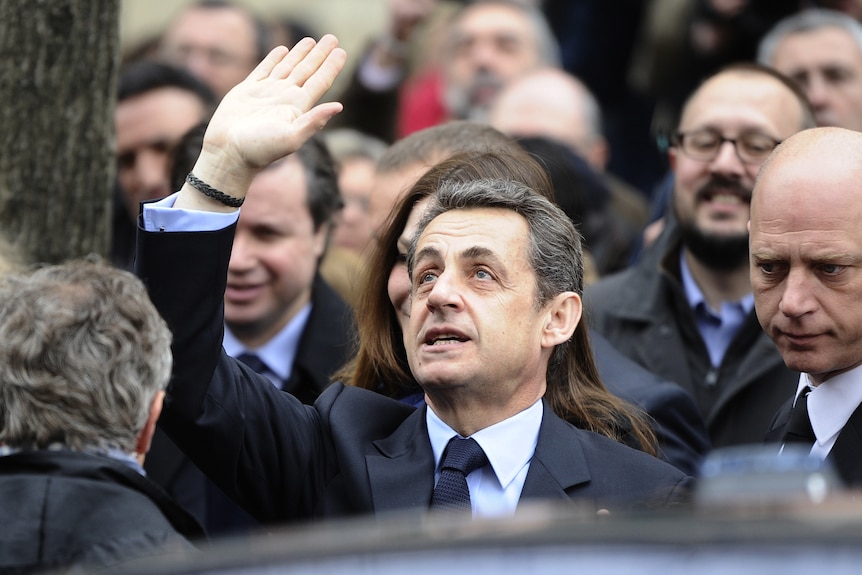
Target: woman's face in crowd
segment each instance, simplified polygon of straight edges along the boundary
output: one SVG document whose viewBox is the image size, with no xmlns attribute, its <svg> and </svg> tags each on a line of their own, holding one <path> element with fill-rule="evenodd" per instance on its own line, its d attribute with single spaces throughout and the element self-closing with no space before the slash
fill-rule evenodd
<svg viewBox="0 0 862 575">
<path fill-rule="evenodd" d="M 406 223 L 405 227 L 397 241 L 398 258 L 390 273 L 387 288 L 390 300 L 396 312 L 402 331 L 406 328 L 410 315 L 411 297 L 411 284 L 408 274 L 406 262 L 407 251 L 418 226 L 421 217 L 431 198 L 425 198 L 415 204 Z"/>
</svg>

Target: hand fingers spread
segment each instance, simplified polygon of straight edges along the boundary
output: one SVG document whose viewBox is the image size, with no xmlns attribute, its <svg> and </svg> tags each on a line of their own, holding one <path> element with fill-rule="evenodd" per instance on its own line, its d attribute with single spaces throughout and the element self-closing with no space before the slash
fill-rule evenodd
<svg viewBox="0 0 862 575">
<path fill-rule="evenodd" d="M 337 48 L 328 54 L 323 62 L 309 78 L 304 82 L 304 87 L 311 101 L 315 102 L 321 98 L 332 85 L 335 79 L 343 68 L 346 62 L 347 54 L 342 48 Z"/>
<path fill-rule="evenodd" d="M 323 36 L 317 44 L 300 63 L 298 63 L 290 73 L 287 79 L 299 86 L 304 86 L 305 82 L 320 69 L 322 65 L 328 58 L 338 47 L 338 42 L 335 36 L 328 34 Z"/>
<path fill-rule="evenodd" d="M 316 47 L 317 43 L 311 38 L 306 37 L 298 42 L 272 71 L 272 77 L 280 79 L 287 78 L 296 66 L 305 59 L 312 50 Z"/>
<path fill-rule="evenodd" d="M 261 80 L 269 76 L 273 69 L 285 56 L 288 52 L 286 47 L 282 46 L 275 47 L 269 53 L 252 71 L 248 76 L 247 79 L 252 80 Z"/>
</svg>

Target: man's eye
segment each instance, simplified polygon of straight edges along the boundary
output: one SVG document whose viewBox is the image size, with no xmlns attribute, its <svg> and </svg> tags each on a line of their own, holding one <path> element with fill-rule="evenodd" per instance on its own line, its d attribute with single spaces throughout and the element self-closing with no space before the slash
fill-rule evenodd
<svg viewBox="0 0 862 575">
<path fill-rule="evenodd" d="M 428 272 L 419 275 L 419 283 L 420 285 L 425 284 L 432 281 L 436 279 L 436 275 L 432 273 Z"/>
<path fill-rule="evenodd" d="M 486 270 L 482 269 L 476 271 L 476 277 L 480 279 L 492 279 L 492 277 L 490 273 Z"/>
<path fill-rule="evenodd" d="M 845 266 L 840 265 L 836 264 L 824 264 L 820 267 L 824 273 L 828 275 L 834 275 L 839 273 L 843 270 Z"/>
</svg>

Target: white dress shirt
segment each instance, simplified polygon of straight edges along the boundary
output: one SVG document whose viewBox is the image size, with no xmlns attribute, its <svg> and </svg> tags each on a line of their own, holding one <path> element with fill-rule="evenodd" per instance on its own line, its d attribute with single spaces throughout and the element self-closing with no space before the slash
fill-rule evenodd
<svg viewBox="0 0 862 575">
<path fill-rule="evenodd" d="M 797 389 L 796 398 L 804 387 L 808 387 L 812 389 L 807 398 L 809 416 L 816 439 L 810 453 L 824 460 L 832 448 L 840 432 L 856 409 L 862 402 L 862 366 L 835 376 L 816 386 L 811 386 L 808 374 L 802 372 Z"/>
</svg>

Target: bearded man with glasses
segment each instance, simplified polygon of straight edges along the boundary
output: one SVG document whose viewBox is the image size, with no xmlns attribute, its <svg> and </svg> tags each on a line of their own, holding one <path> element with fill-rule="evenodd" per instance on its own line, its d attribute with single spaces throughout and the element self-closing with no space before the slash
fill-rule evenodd
<svg viewBox="0 0 862 575">
<path fill-rule="evenodd" d="M 773 415 L 798 382 L 798 374 L 787 369 L 772 341 L 762 331 L 755 316 L 748 264 L 748 223 L 752 190 L 759 170 L 773 149 L 782 141 L 800 130 L 815 127 L 814 117 L 805 96 L 794 83 L 770 69 L 752 64 L 733 65 L 708 78 L 687 100 L 669 151 L 669 161 L 674 174 L 674 187 L 666 227 L 661 237 L 636 266 L 598 282 L 586 290 L 585 309 L 593 327 L 605 335 L 618 349 L 648 369 L 678 383 L 692 394 L 706 421 L 713 447 L 762 443 Z"/>
</svg>

